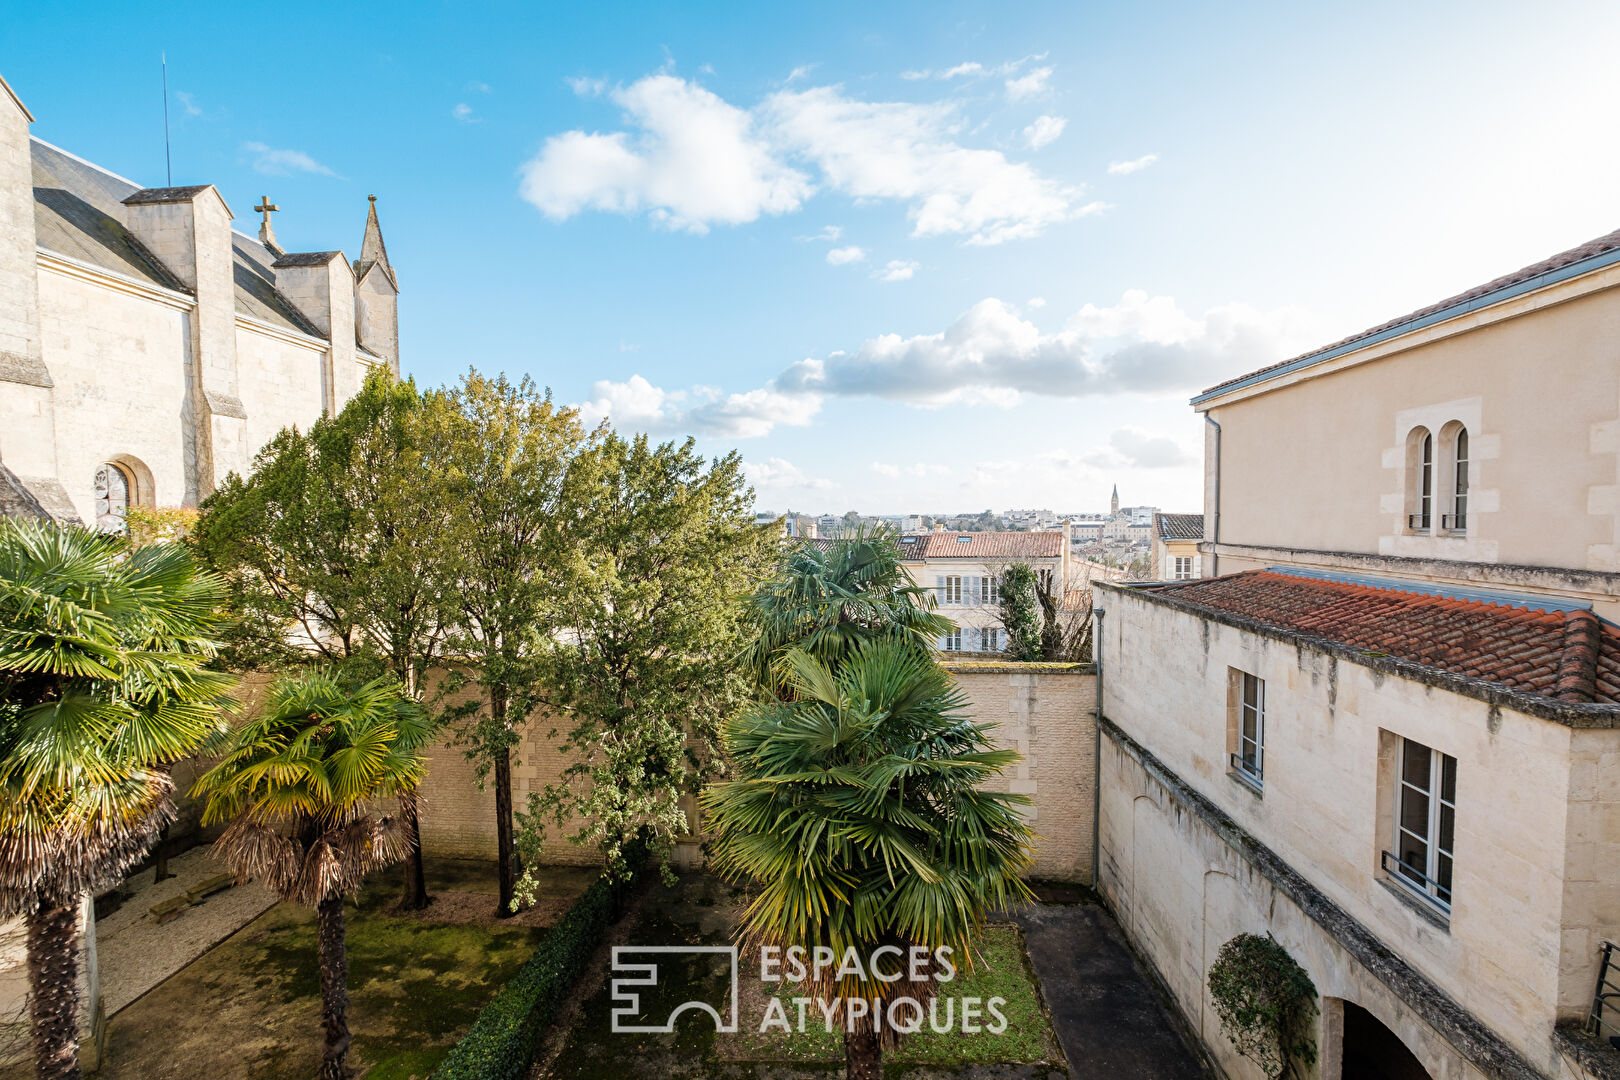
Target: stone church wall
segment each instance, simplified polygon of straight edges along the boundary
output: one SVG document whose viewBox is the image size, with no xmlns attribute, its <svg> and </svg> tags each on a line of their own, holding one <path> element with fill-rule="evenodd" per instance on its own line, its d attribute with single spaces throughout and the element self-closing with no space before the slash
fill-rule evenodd
<svg viewBox="0 0 1620 1080">
<path fill-rule="evenodd" d="M 285 427 L 294 426 L 307 431 L 313 420 L 323 413 L 327 396 L 326 344 L 312 339 L 305 345 L 239 325 L 237 335 L 237 371 L 243 401 L 254 402 L 246 421 L 246 442 L 255 450 L 263 446 Z"/>
</svg>

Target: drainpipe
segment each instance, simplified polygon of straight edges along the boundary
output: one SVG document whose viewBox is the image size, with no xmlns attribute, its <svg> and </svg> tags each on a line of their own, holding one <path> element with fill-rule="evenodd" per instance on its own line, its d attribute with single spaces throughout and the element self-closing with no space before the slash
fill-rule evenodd
<svg viewBox="0 0 1620 1080">
<path fill-rule="evenodd" d="M 1213 460 L 1214 465 L 1211 531 L 1211 577 L 1218 577 L 1218 554 L 1220 515 L 1221 442 L 1222 436 L 1221 426 L 1207 411 L 1204 415 L 1206 422 L 1214 428 L 1215 438 Z"/>
<path fill-rule="evenodd" d="M 1094 728 L 1093 825 L 1092 877 L 1091 888 L 1100 893 L 1100 852 L 1101 724 L 1103 716 L 1103 673 L 1102 650 L 1103 623 L 1106 610 L 1094 606 L 1092 612 L 1096 620 L 1093 643 L 1093 661 L 1096 673 L 1096 692 Z"/>
</svg>

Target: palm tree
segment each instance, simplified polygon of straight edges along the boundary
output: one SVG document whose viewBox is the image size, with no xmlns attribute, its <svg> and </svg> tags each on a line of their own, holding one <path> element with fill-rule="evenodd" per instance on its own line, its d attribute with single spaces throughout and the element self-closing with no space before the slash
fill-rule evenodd
<svg viewBox="0 0 1620 1080">
<path fill-rule="evenodd" d="M 28 930 L 31 1035 L 39 1078 L 78 1078 L 79 905 L 84 896 L 122 879 L 174 815 L 170 766 L 221 735 L 230 678 L 203 666 L 215 654 L 224 589 L 220 579 L 200 571 L 182 547 L 155 543 L 130 552 L 124 539 L 69 526 L 0 519 L 0 917 L 23 916 Z"/>
<path fill-rule="evenodd" d="M 421 750 L 434 731 L 426 712 L 386 677 L 353 687 L 327 671 L 285 677 L 271 689 L 260 717 L 238 729 L 220 763 L 198 779 L 193 792 L 206 798 L 203 825 L 229 821 L 213 851 L 243 879 L 254 878 L 280 898 L 316 910 L 324 1040 L 321 1080 L 342 1080 L 349 1075 L 344 1059 L 350 1044 L 343 896 L 354 893 L 369 870 L 398 861 L 408 853 L 409 835 L 401 817 L 375 815 L 377 801 L 394 797 L 409 804 L 426 772 Z"/>
<path fill-rule="evenodd" d="M 789 550 L 780 573 L 755 593 L 750 605 L 759 632 L 744 654 L 744 661 L 761 690 L 779 697 L 787 694 L 790 680 L 783 659 L 790 648 L 799 648 L 835 668 L 862 642 L 894 633 L 922 655 L 931 653 L 936 637 L 953 629 L 954 623 L 933 611 L 932 593 L 914 584 L 902 564 L 897 537 L 893 530 L 880 528 L 821 546 L 807 541 Z"/>
<path fill-rule="evenodd" d="M 979 786 L 1019 758 L 1015 751 L 993 749 L 987 728 L 965 717 L 966 699 L 943 670 L 902 635 L 856 643 L 837 669 L 800 648 L 789 649 L 781 665 L 793 700 L 762 701 L 727 724 L 722 737 L 735 779 L 709 786 L 702 799 L 714 832 L 710 858 L 722 874 L 755 882 L 761 890 L 744 912 L 741 935 L 747 945 L 833 949 L 840 959 L 853 946 L 863 966 L 878 947 L 947 949 L 971 964 L 970 947 L 988 911 L 1031 896 L 1020 875 L 1031 864 L 1031 834 L 1020 811 L 1028 797 L 979 791 Z M 869 971 L 860 976 L 825 973 L 807 986 L 845 1016 L 846 1073 L 850 1080 L 878 1080 L 883 1047 L 896 1042 L 895 1028 L 849 1010 L 849 1003 L 864 998 L 874 1010 L 906 996 L 924 1006 L 933 995 L 933 977 L 882 982 Z M 908 1007 L 898 1006 L 898 1019 L 910 1021 Z"/>
</svg>

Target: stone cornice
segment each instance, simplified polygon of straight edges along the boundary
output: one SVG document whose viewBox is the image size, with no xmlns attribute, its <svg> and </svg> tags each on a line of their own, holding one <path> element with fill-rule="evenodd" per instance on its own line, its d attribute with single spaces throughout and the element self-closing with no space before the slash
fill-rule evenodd
<svg viewBox="0 0 1620 1080">
<path fill-rule="evenodd" d="M 314 351 L 326 352 L 331 345 L 326 339 L 283 328 L 239 312 L 235 315 L 238 329 L 255 333 Z"/>
<path fill-rule="evenodd" d="M 183 311 L 192 311 L 196 306 L 196 299 L 188 294 L 156 286 L 41 248 L 36 252 L 39 267 L 62 275 Z"/>
</svg>

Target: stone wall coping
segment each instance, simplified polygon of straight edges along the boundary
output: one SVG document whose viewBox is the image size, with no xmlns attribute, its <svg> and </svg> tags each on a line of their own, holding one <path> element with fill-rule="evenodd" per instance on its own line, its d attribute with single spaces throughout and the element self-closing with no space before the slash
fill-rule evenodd
<svg viewBox="0 0 1620 1080">
<path fill-rule="evenodd" d="M 1224 842 L 1277 889 L 1485 1075 L 1496 1080 L 1547 1080 L 1542 1072 L 1444 990 L 1415 969 L 1372 932 L 1296 871 L 1293 867 L 1186 782 L 1105 715 L 1099 720 L 1102 732 L 1143 768 L 1179 805 L 1196 816 Z"/>
<path fill-rule="evenodd" d="M 1098 581 L 1093 587 L 1175 610 L 1211 622 L 1314 651 L 1378 672 L 1478 700 L 1497 709 L 1505 708 L 1576 729 L 1620 729 L 1620 704 L 1576 703 L 1513 689 L 1490 681 L 1449 672 L 1423 664 L 1364 649 L 1208 607 L 1140 587 Z"/>
<path fill-rule="evenodd" d="M 1094 664 L 1074 662 L 962 661 L 939 661 L 940 667 L 952 674 L 990 674 L 1093 675 L 1096 669 Z"/>
</svg>

